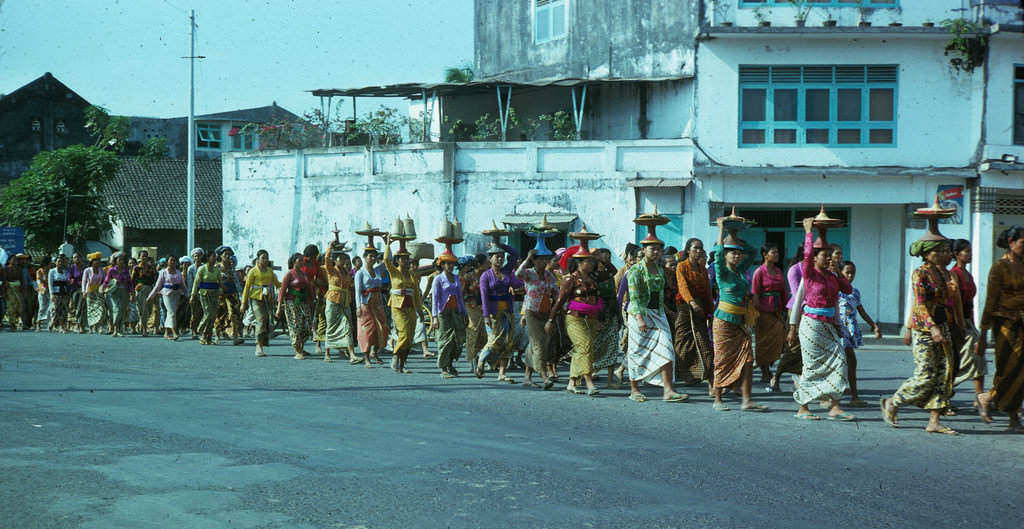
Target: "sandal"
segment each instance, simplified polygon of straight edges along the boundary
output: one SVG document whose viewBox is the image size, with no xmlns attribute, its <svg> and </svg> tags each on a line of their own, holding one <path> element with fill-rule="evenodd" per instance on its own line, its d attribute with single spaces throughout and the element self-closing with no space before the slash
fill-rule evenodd
<svg viewBox="0 0 1024 529">
<path fill-rule="evenodd" d="M 713 403 L 713 410 L 716 411 L 722 411 L 722 412 L 732 410 L 723 402 L 717 402 Z"/>
<path fill-rule="evenodd" d="M 936 434 L 954 435 L 958 435 L 960 433 L 955 430 L 946 426 L 942 426 L 936 430 L 926 430 L 926 432 Z"/>
<path fill-rule="evenodd" d="M 768 407 L 764 405 L 754 404 L 755 405 L 745 406 L 741 407 L 741 411 L 746 412 L 768 412 Z"/>
<path fill-rule="evenodd" d="M 566 393 L 567 392 L 574 395 L 580 395 L 584 393 L 583 390 L 580 390 L 574 387 L 569 387 L 565 388 Z"/>
<path fill-rule="evenodd" d="M 810 420 L 815 421 L 821 418 L 809 412 L 806 413 L 798 413 L 794 415 L 794 418 L 801 420 Z"/>
<path fill-rule="evenodd" d="M 511 384 L 516 384 L 517 382 L 513 379 L 509 377 L 505 376 L 497 378 L 499 382 L 505 382 Z"/>
<path fill-rule="evenodd" d="M 526 380 L 525 382 L 524 380 L 522 387 L 527 388 L 535 388 L 539 387 L 539 385 L 531 380 Z"/>
<path fill-rule="evenodd" d="M 482 364 L 478 362 L 474 368 L 474 372 L 475 376 L 479 379 L 482 379 L 484 375 L 484 368 Z"/>
<path fill-rule="evenodd" d="M 988 409 L 987 402 L 983 404 L 981 400 L 979 395 L 976 395 L 975 400 L 975 407 L 977 408 L 977 412 L 979 416 L 985 423 L 990 423 L 994 421 L 989 414 Z"/>
<path fill-rule="evenodd" d="M 686 394 L 673 393 L 675 394 L 663 397 L 663 402 L 684 402 L 690 397 Z"/>
<path fill-rule="evenodd" d="M 836 415 L 826 415 L 826 419 L 834 421 L 839 421 L 844 422 L 855 421 L 856 417 L 848 412 L 842 412 Z"/>
<path fill-rule="evenodd" d="M 596 387 L 592 387 L 587 390 L 586 394 L 591 397 L 599 395 L 600 393 L 599 389 Z"/>
<path fill-rule="evenodd" d="M 641 403 L 646 402 L 647 399 L 645 395 L 641 393 L 631 393 L 628 398 L 633 401 L 636 402 Z"/>
<path fill-rule="evenodd" d="M 883 416 L 884 421 L 889 425 L 895 428 L 898 427 L 898 419 L 896 409 L 897 408 L 893 407 L 893 411 L 889 411 L 888 403 L 891 402 L 891 399 L 883 398 L 880 401 L 880 405 Z"/>
</svg>

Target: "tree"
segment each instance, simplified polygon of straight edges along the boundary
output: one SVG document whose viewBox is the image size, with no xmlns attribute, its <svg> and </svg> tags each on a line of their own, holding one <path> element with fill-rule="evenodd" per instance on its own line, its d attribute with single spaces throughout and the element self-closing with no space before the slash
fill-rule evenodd
<svg viewBox="0 0 1024 529">
<path fill-rule="evenodd" d="M 115 152 L 97 146 L 74 145 L 62 149 L 42 152 L 34 156 L 29 170 L 0 191 L 0 224 L 22 227 L 26 233 L 26 247 L 44 251 L 51 251 L 63 242 L 66 221 L 68 234 L 77 245 L 85 239 L 95 239 L 110 228 L 110 212 L 107 208 L 102 194 L 104 187 L 115 175 L 120 162 Z M 118 136 L 108 136 L 106 140 L 114 139 L 117 144 Z"/>
<path fill-rule="evenodd" d="M 459 67 L 452 67 L 446 68 L 444 72 L 445 82 L 450 83 L 467 83 L 472 81 L 474 76 L 474 72 L 471 66 L 467 65 Z"/>
<path fill-rule="evenodd" d="M 86 120 L 85 127 L 95 139 L 94 146 L 119 153 L 123 153 L 130 126 L 130 118 L 122 116 L 111 116 L 105 108 L 94 105 L 85 108 L 84 115 Z"/>
</svg>

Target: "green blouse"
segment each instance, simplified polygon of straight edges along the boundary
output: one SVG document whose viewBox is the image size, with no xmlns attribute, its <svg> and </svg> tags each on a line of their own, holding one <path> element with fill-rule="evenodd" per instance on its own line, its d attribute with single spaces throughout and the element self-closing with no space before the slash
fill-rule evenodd
<svg viewBox="0 0 1024 529">
<path fill-rule="evenodd" d="M 217 292 L 220 293 L 219 285 L 221 278 L 221 269 L 217 266 L 211 266 L 204 264 L 199 267 L 196 273 L 191 294 L 194 295 L 201 289 L 199 287 L 200 283 L 217 283 L 218 287 Z"/>
<path fill-rule="evenodd" d="M 663 311 L 663 302 L 665 283 L 665 278 L 661 266 L 655 266 L 656 272 L 651 274 L 645 262 L 643 259 L 629 268 L 627 276 L 629 298 L 629 302 L 626 313 L 633 314 L 647 315 L 652 298 L 658 300 L 658 312 Z"/>
<path fill-rule="evenodd" d="M 714 245 L 713 250 L 716 254 L 714 265 L 715 274 L 719 292 L 719 300 L 735 305 L 742 306 L 751 290 L 751 284 L 746 278 L 746 273 L 753 262 L 753 249 L 748 244 L 743 243 L 745 255 L 734 271 L 727 266 L 725 260 L 725 248 L 720 245 Z M 730 314 L 716 307 L 714 317 L 738 325 L 743 325 L 744 319 L 743 315 Z"/>
</svg>

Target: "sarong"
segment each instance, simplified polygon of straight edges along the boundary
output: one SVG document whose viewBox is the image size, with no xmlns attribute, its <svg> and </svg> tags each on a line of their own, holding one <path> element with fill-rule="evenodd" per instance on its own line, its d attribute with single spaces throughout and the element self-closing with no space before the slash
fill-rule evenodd
<svg viewBox="0 0 1024 529">
<path fill-rule="evenodd" d="M 409 306 L 402 308 L 397 308 L 391 307 L 392 317 L 397 335 L 394 348 L 394 353 L 408 353 L 416 342 L 414 340 L 416 336 L 416 324 L 419 319 L 417 315 L 416 307 Z"/>
<path fill-rule="evenodd" d="M 166 329 L 175 329 L 177 320 L 177 311 L 181 301 L 181 297 L 176 292 L 169 295 L 161 295 L 162 301 L 165 311 L 165 315 L 163 323 L 163 327 Z"/>
<path fill-rule="evenodd" d="M 481 307 L 467 304 L 466 307 L 468 319 L 466 330 L 466 356 L 471 365 L 475 365 L 478 354 L 486 342 L 486 334 L 484 327 Z"/>
<path fill-rule="evenodd" d="M 389 331 L 386 310 L 375 294 L 370 297 L 369 303 L 362 306 L 362 310 L 357 316 L 358 324 L 357 335 L 359 347 L 363 353 L 369 353 L 372 347 L 378 353 L 383 351 Z"/>
<path fill-rule="evenodd" d="M 780 377 L 784 373 L 791 373 L 799 376 L 802 372 L 802 355 L 799 340 L 791 344 L 786 340 L 783 345 L 782 355 L 776 368 L 776 376 Z"/>
<path fill-rule="evenodd" d="M 794 400 L 801 405 L 827 398 L 839 400 L 848 387 L 846 359 L 841 333 L 833 324 L 805 316 L 800 320 L 799 335 L 802 360 L 802 374 L 795 383 Z"/>
<path fill-rule="evenodd" d="M 513 333 L 512 316 L 509 310 L 498 310 L 496 313 L 492 314 L 494 321 L 486 321 L 487 337 L 487 341 L 481 352 L 485 360 L 493 365 L 497 365 L 511 358 Z"/>
<path fill-rule="evenodd" d="M 744 328 L 715 317 L 712 322 L 714 342 L 714 388 L 721 388 L 729 387 L 741 379 L 743 368 L 753 365 L 753 353 L 750 336 Z"/>
<path fill-rule="evenodd" d="M 912 348 L 915 366 L 913 375 L 905 381 L 894 394 L 892 402 L 897 406 L 912 404 L 928 410 L 937 410 L 947 408 L 953 393 L 953 378 L 952 353 L 949 329 L 945 323 L 941 325 L 945 341 L 940 344 L 935 344 L 932 339 L 930 333 L 912 330 Z"/>
<path fill-rule="evenodd" d="M 619 335 L 620 321 L 617 314 L 619 310 L 616 303 L 609 303 L 596 319 L 596 329 L 594 341 L 594 351 L 593 370 L 597 372 L 621 364 L 623 355 L 619 346 Z"/>
<path fill-rule="evenodd" d="M 262 299 L 250 299 L 249 304 L 254 316 L 254 326 L 258 344 L 262 346 L 269 346 L 269 335 L 271 327 L 270 300 Z"/>
<path fill-rule="evenodd" d="M 141 285 L 141 283 L 135 293 L 135 304 L 139 319 L 140 330 L 148 330 L 151 326 L 151 313 L 156 308 L 154 304 L 150 303 L 147 299 L 153 288 L 153 285 Z"/>
<path fill-rule="evenodd" d="M 558 353 L 557 348 L 552 346 L 552 335 L 547 334 L 544 329 L 547 319 L 543 316 L 531 311 L 526 312 L 526 328 L 529 339 L 529 346 L 527 350 L 527 361 L 532 370 L 542 375 L 546 373 L 545 365 L 557 362 Z M 553 329 L 553 333 L 557 333 L 557 329 Z"/>
<path fill-rule="evenodd" d="M 203 316 L 203 311 L 199 296 L 196 296 L 195 302 L 189 302 L 190 308 L 190 321 L 189 325 L 190 329 L 194 335 L 199 335 L 198 329 Z"/>
<path fill-rule="evenodd" d="M 75 289 L 72 293 L 70 298 L 68 314 L 69 322 L 77 325 L 81 328 L 86 328 L 84 304 L 84 297 L 80 289 Z"/>
<path fill-rule="evenodd" d="M 104 296 L 98 292 L 90 292 L 85 295 L 86 311 L 86 322 L 89 327 L 97 326 L 104 323 L 106 315 L 106 306 Z"/>
<path fill-rule="evenodd" d="M 661 370 L 665 365 L 674 365 L 674 353 L 671 329 L 663 311 L 648 310 L 645 320 L 649 330 L 645 333 L 641 333 L 635 315 L 627 314 L 626 322 L 629 343 L 626 355 L 626 362 L 630 379 L 639 383 L 644 382 L 658 386 L 664 386 Z"/>
<path fill-rule="evenodd" d="M 966 381 L 975 379 L 984 378 L 987 373 L 987 369 L 983 354 L 976 355 L 974 349 L 976 345 L 979 334 L 976 328 L 972 324 L 968 328 L 964 329 L 964 342 L 960 348 L 958 359 L 958 365 L 954 382 L 955 387 Z"/>
<path fill-rule="evenodd" d="M 64 294 L 62 295 L 54 295 L 51 305 L 52 316 L 52 320 L 51 324 L 54 328 L 58 326 L 63 326 L 67 323 L 68 309 L 71 297 L 70 295 Z"/>
<path fill-rule="evenodd" d="M 1016 319 L 1012 320 L 996 317 L 993 327 L 995 342 L 995 375 L 993 379 L 993 386 L 990 393 L 991 401 L 996 408 L 1007 413 L 1015 413 L 1019 410 L 1024 399 L 1024 313 Z"/>
<path fill-rule="evenodd" d="M 676 377 L 683 379 L 692 379 L 696 381 L 708 380 L 713 374 L 713 352 L 709 343 L 707 321 L 702 315 L 698 316 L 688 303 L 680 303 L 674 328 L 676 365 Z"/>
<path fill-rule="evenodd" d="M 324 338 L 325 347 L 335 349 L 341 349 L 353 347 L 352 330 L 349 324 L 348 313 L 350 309 L 348 304 L 335 303 L 329 302 L 325 302 L 324 316 L 323 320 L 325 325 Z"/>
<path fill-rule="evenodd" d="M 466 332 L 466 316 L 453 310 L 446 310 L 437 315 L 438 322 L 437 337 L 438 357 L 437 364 L 440 369 L 450 369 L 458 358 L 465 342 Z"/>
<path fill-rule="evenodd" d="M 227 294 L 221 293 L 218 302 L 217 315 L 215 321 L 215 329 L 220 333 L 227 334 L 233 337 L 242 337 L 242 326 L 239 295 L 237 293 L 231 294 Z"/>
<path fill-rule="evenodd" d="M 592 375 L 594 371 L 593 365 L 595 336 L 598 324 L 595 316 L 582 317 L 571 313 L 565 316 L 567 332 L 573 345 L 570 367 L 570 377 L 575 378 L 586 375 Z"/>
<path fill-rule="evenodd" d="M 201 338 L 208 341 L 212 338 L 218 307 L 220 293 L 216 290 L 210 289 L 199 289 L 198 298 L 202 316 L 197 330 Z"/>
<path fill-rule="evenodd" d="M 38 311 L 36 321 L 40 326 L 40 328 L 47 328 L 50 320 L 51 304 L 50 296 L 48 292 L 37 293 L 37 301 Z"/>
<path fill-rule="evenodd" d="M 292 300 L 286 300 L 284 303 L 284 310 L 291 344 L 294 350 L 300 351 L 309 339 L 311 334 L 312 318 L 311 310 L 309 304 Z"/>
<path fill-rule="evenodd" d="M 325 312 L 327 303 L 325 296 L 318 296 L 318 299 L 313 316 L 314 320 L 312 338 L 314 342 L 322 343 L 326 341 L 327 329 L 327 321 Z"/>
<path fill-rule="evenodd" d="M 757 321 L 755 329 L 755 359 L 758 366 L 769 366 L 781 358 L 785 346 L 787 330 L 784 312 L 760 312 Z"/>
<path fill-rule="evenodd" d="M 110 301 L 111 311 L 111 322 L 116 331 L 123 331 L 127 321 L 127 316 L 129 308 L 129 292 L 124 288 L 119 286 L 108 291 L 107 295 Z"/>
</svg>

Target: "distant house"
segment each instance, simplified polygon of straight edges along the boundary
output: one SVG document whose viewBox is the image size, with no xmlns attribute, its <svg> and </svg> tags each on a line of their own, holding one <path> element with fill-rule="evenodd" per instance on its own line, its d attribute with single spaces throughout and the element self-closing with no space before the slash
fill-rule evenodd
<svg viewBox="0 0 1024 529">
<path fill-rule="evenodd" d="M 179 159 L 166 159 L 147 162 L 141 158 L 125 157 L 116 175 L 104 192 L 107 204 L 114 216 L 111 233 L 102 241 L 112 247 L 135 252 L 140 249 L 148 249 L 152 255 L 185 255 L 189 249 L 185 248 L 186 243 L 187 161 Z M 195 243 L 204 248 L 211 249 L 221 244 L 222 201 L 221 164 L 219 160 L 197 160 L 195 168 L 196 179 L 195 196 L 196 226 Z"/>
<path fill-rule="evenodd" d="M 84 110 L 91 104 L 48 72 L 38 78 L 8 94 L 0 96 L 0 187 L 20 176 L 30 165 L 32 158 L 40 152 L 57 149 L 76 144 L 90 144 L 93 140 L 85 128 Z"/>
<path fill-rule="evenodd" d="M 247 124 L 271 124 L 284 120 L 297 122 L 302 120 L 299 116 L 277 105 L 274 101 L 272 105 L 196 116 L 196 159 L 220 159 L 221 153 L 256 150 L 259 146 L 259 133 L 244 133 L 240 130 Z M 154 137 L 162 137 L 167 140 L 168 156 L 172 158 L 187 158 L 187 117 L 167 118 L 132 117 L 127 146 L 129 153 L 136 153 L 146 141 Z"/>
</svg>

